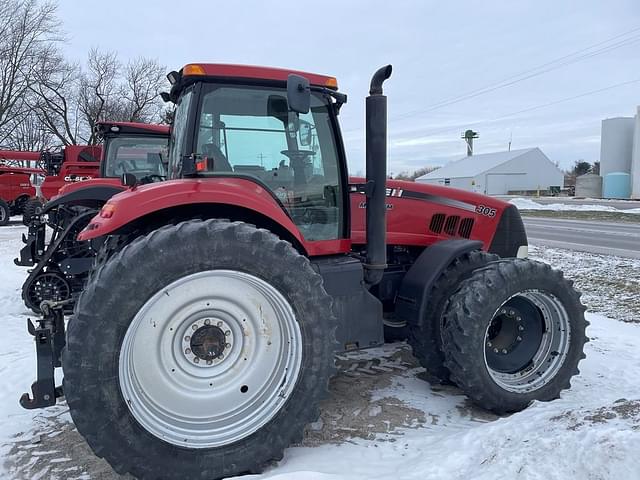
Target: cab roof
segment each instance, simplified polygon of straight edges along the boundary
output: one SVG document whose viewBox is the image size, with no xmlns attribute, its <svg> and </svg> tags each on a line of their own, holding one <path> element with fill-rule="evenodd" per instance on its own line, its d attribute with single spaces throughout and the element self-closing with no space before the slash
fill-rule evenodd
<svg viewBox="0 0 640 480">
<path fill-rule="evenodd" d="M 118 122 L 102 121 L 97 123 L 96 128 L 97 132 L 102 135 L 109 134 L 152 134 L 168 136 L 171 128 L 167 125 L 153 124 L 149 124 L 134 122 Z"/>
<path fill-rule="evenodd" d="M 215 77 L 229 79 L 235 79 L 240 78 L 247 79 L 281 81 L 286 82 L 290 74 L 296 74 L 307 78 L 312 85 L 326 87 L 334 89 L 338 88 L 337 81 L 335 77 L 288 69 L 270 67 L 247 65 L 225 64 L 199 63 L 192 63 L 184 66 L 181 71 L 182 77 L 202 76 Z"/>
</svg>

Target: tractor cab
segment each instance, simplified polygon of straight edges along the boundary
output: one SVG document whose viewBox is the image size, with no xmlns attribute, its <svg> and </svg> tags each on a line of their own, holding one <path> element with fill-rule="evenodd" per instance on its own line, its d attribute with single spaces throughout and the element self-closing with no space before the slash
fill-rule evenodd
<svg viewBox="0 0 640 480">
<path fill-rule="evenodd" d="M 169 127 L 162 125 L 151 125 L 129 122 L 99 122 L 96 128 L 99 137 L 103 143 L 103 152 L 100 173 L 100 178 L 119 178 L 126 173 L 132 174 L 139 180 L 166 177 L 166 170 L 165 166 L 167 149 L 167 139 Z"/>
<path fill-rule="evenodd" d="M 171 95 L 178 98 L 168 162 L 168 178 L 229 177 L 247 178 L 257 183 L 272 195 L 290 217 L 306 240 L 313 241 L 340 239 L 347 236 L 348 200 L 346 163 L 336 115 L 346 96 L 337 94 L 337 81 L 332 77 L 305 74 L 310 81 L 308 105 L 304 113 L 290 110 L 285 82 L 292 72 L 271 68 L 218 65 L 188 65 L 179 72 L 168 75 L 174 82 Z"/>
</svg>

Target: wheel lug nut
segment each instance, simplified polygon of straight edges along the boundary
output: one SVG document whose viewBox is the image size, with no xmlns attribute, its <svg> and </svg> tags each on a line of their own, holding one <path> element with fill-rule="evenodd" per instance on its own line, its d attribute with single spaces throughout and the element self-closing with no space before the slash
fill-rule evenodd
<svg viewBox="0 0 640 480">
<path fill-rule="evenodd" d="M 185 342 L 186 341 L 190 341 L 191 337 L 188 335 L 184 337 Z"/>
<path fill-rule="evenodd" d="M 517 315 L 516 319 L 519 323 L 522 319 L 522 317 L 518 316 Z"/>
<path fill-rule="evenodd" d="M 491 342 L 487 342 L 487 346 L 490 347 L 492 347 L 492 343 Z"/>
<path fill-rule="evenodd" d="M 225 336 L 229 336 L 231 334 L 230 330 L 227 330 L 224 332 Z"/>
<path fill-rule="evenodd" d="M 500 351 L 496 348 L 493 349 L 494 353 L 498 353 Z"/>
<path fill-rule="evenodd" d="M 212 365 L 213 361 L 212 363 L 212 360 L 207 360 L 207 365 Z"/>
<path fill-rule="evenodd" d="M 224 355 L 222 353 L 218 355 L 218 357 L 220 360 L 224 359 Z"/>
<path fill-rule="evenodd" d="M 200 359 L 198 357 L 194 357 L 194 360 L 193 358 L 194 363 L 199 363 Z"/>
<path fill-rule="evenodd" d="M 186 348 L 185 350 L 185 354 L 189 354 L 191 353 L 191 349 L 190 348 Z"/>
<path fill-rule="evenodd" d="M 506 314 L 507 313 L 506 309 L 502 309 L 501 312 L 501 314 Z"/>
<path fill-rule="evenodd" d="M 210 319 L 205 319 L 204 321 L 205 325 L 210 325 L 211 322 Z"/>
<path fill-rule="evenodd" d="M 505 354 L 507 354 L 507 350 L 506 349 L 502 349 L 502 353 Z"/>
<path fill-rule="evenodd" d="M 231 346 L 231 344 L 230 343 L 226 343 L 225 346 L 225 348 L 230 348 Z"/>
<path fill-rule="evenodd" d="M 518 336 L 517 339 L 517 341 L 522 341 L 522 337 L 520 336 Z"/>
<path fill-rule="evenodd" d="M 223 326 L 222 325 L 222 322 L 220 321 L 218 321 L 216 325 L 219 327 Z"/>
<path fill-rule="evenodd" d="M 518 329 L 520 331 L 524 331 L 524 326 L 519 326 Z"/>
<path fill-rule="evenodd" d="M 192 326 L 192 330 L 195 330 L 193 331 L 197 330 L 198 326 L 197 324 L 193 324 Z"/>
<path fill-rule="evenodd" d="M 515 316 L 515 312 L 514 310 L 510 310 L 509 313 L 510 316 Z"/>
</svg>

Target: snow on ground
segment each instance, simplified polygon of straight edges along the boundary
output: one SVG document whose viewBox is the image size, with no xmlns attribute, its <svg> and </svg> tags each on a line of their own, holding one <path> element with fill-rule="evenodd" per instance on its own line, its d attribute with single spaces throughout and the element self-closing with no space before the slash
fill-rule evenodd
<svg viewBox="0 0 640 480">
<path fill-rule="evenodd" d="M 417 366 L 406 344 L 399 343 L 338 358 L 341 373 L 331 382 L 331 397 L 323 403 L 320 421 L 309 426 L 304 442 L 285 451 L 285 458 L 262 474 L 241 478 L 286 480 L 467 479 L 640 479 L 640 358 L 640 324 L 617 321 L 631 318 L 623 298 L 610 301 L 611 309 L 604 308 L 616 288 L 601 288 L 603 279 L 637 275 L 638 265 L 611 257 L 575 259 L 573 252 L 557 249 L 532 249 L 534 257 L 565 267 L 568 276 L 577 278 L 590 308 L 603 308 L 612 319 L 595 313 L 588 313 L 590 342 L 586 346 L 587 357 L 581 364 L 581 373 L 560 399 L 547 403 L 536 403 L 522 412 L 500 418 L 474 407 L 458 389 L 429 384 L 423 370 Z M 20 298 L 20 287 L 27 272 L 11 262 L 20 247 L 21 225 L 0 228 L 0 308 L 4 330 L 0 342 L 0 479 L 118 479 L 104 461 L 94 457 L 71 423 L 65 403 L 46 410 L 27 411 L 18 406 L 18 394 L 28 390 L 36 372 L 32 338 L 26 334 L 25 323 L 28 314 Z"/>
<path fill-rule="evenodd" d="M 529 246 L 529 253 L 531 258 L 545 262 L 562 271 L 575 282 L 574 287 L 582 293 L 582 301 L 589 309 L 622 321 L 640 323 L 640 259 L 627 258 L 582 252 L 572 252 L 567 250 L 540 246 Z"/>
<path fill-rule="evenodd" d="M 508 200 L 520 210 L 534 210 L 557 211 L 578 211 L 601 212 L 607 212 L 635 214 L 640 214 L 640 208 L 622 210 L 608 205 L 599 205 L 595 204 L 591 205 L 581 205 L 564 203 L 542 204 L 531 199 L 518 197 Z"/>
</svg>

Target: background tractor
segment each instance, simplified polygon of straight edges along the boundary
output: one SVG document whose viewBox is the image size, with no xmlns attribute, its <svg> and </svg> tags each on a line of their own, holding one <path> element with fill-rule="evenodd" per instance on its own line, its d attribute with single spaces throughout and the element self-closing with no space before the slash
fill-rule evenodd
<svg viewBox="0 0 640 480">
<path fill-rule="evenodd" d="M 38 183 L 35 196 L 26 203 L 23 212 L 23 223 L 28 226 L 31 218 L 37 209 L 42 207 L 45 202 L 57 195 L 60 189 L 66 185 L 88 180 L 98 176 L 101 151 L 101 146 L 75 145 L 70 145 L 57 150 L 39 152 L 35 164 L 41 170 L 44 177 Z"/>
<path fill-rule="evenodd" d="M 66 330 L 58 312 L 48 309 L 35 332 L 39 360 L 38 380 L 20 402 L 29 409 L 53 404 L 64 393 L 74 422 L 95 453 L 108 461 L 116 471 L 144 478 L 217 478 L 258 471 L 268 462 L 282 458 L 284 448 L 301 440 L 305 426 L 318 417 L 320 400 L 327 396 L 335 352 L 377 346 L 384 342 L 384 324 L 397 336 L 404 330 L 418 360 L 438 379 L 455 383 L 477 404 L 499 414 L 521 410 L 535 400 L 553 400 L 567 387 L 583 355 L 586 322 L 578 294 L 558 270 L 526 259 L 527 238 L 517 209 L 504 201 L 450 188 L 386 179 L 386 99 L 381 86 L 391 74 L 391 65 L 375 72 L 366 102 L 366 178 L 349 178 L 337 113 L 346 101 L 333 77 L 272 68 L 211 64 L 190 64 L 168 76 L 173 88 L 163 97 L 177 104 L 168 153 L 168 181 L 142 186 L 127 174 L 122 179 L 129 189 L 112 197 L 79 235 L 80 241 L 106 241 Z M 53 384 L 53 368 L 62 364 L 65 391 Z"/>
<path fill-rule="evenodd" d="M 102 122 L 96 127 L 103 144 L 94 148 L 101 152 L 102 161 L 94 165 L 92 161 L 67 161 L 72 153 L 86 151 L 79 148 L 66 147 L 64 155 L 57 160 L 49 154 L 46 159 L 47 171 L 54 174 L 46 177 L 41 189 L 51 200 L 31 213 L 28 224 L 29 232 L 23 239 L 25 245 L 15 261 L 16 265 L 33 267 L 23 285 L 22 296 L 26 306 L 38 314 L 42 300 L 59 301 L 73 300 L 82 288 L 94 261 L 97 250 L 93 242 L 76 240 L 77 235 L 111 196 L 124 190 L 119 177 L 125 173 L 136 176 L 142 183 L 164 179 L 165 169 L 161 157 L 167 146 L 169 130 L 168 126 L 121 122 Z M 67 311 L 72 311 L 73 301 L 66 303 Z M 53 186 L 61 189 L 53 193 Z M 78 176 L 83 171 L 86 175 Z"/>
</svg>

